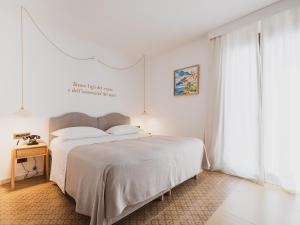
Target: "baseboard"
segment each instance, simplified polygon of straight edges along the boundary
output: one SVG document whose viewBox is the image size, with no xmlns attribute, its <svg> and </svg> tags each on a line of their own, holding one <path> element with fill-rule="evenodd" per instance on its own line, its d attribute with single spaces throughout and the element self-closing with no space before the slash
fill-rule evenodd
<svg viewBox="0 0 300 225">
<path fill-rule="evenodd" d="M 38 171 L 37 175 L 35 171 L 31 171 L 33 172 L 29 172 L 28 176 L 30 177 L 39 176 L 43 175 L 44 173 L 44 171 Z M 23 174 L 17 175 L 15 178 L 16 181 L 24 180 L 25 178 L 25 173 Z M 11 178 L 10 180 L 10 178 L 8 178 L 0 180 L 0 185 L 1 185 L 5 184 L 10 183 Z"/>
</svg>

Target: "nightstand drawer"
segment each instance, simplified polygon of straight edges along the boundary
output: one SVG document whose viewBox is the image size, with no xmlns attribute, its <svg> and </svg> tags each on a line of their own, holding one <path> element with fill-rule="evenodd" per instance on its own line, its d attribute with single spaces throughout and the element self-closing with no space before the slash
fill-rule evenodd
<svg viewBox="0 0 300 225">
<path fill-rule="evenodd" d="M 47 151 L 45 147 L 37 147 L 39 148 L 25 149 L 20 149 L 16 151 L 16 158 L 22 158 L 31 157 L 39 155 L 44 155 L 48 152 Z"/>
</svg>

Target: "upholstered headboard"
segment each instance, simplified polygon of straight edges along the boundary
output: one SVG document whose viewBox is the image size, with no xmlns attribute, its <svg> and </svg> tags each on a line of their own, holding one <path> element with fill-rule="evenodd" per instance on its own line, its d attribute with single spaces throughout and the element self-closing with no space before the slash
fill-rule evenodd
<svg viewBox="0 0 300 225">
<path fill-rule="evenodd" d="M 98 128 L 103 130 L 107 130 L 111 127 L 119 125 L 130 124 L 130 118 L 127 116 L 123 115 L 119 113 L 110 113 L 104 116 L 98 117 L 92 117 L 86 114 L 77 112 L 70 112 L 72 113 L 68 113 L 61 116 L 50 118 L 49 123 L 49 141 L 51 141 L 53 137 L 51 136 L 51 132 L 60 129 L 71 127 L 86 126 Z"/>
</svg>

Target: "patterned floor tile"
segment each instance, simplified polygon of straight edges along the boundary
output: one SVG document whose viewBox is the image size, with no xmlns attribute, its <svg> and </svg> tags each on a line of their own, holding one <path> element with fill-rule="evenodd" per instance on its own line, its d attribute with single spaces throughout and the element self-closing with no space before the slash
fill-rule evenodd
<svg viewBox="0 0 300 225">
<path fill-rule="evenodd" d="M 173 189 L 171 196 L 166 196 L 164 201 L 153 201 L 117 223 L 115 225 L 203 225 L 240 181 L 240 179 L 224 174 L 212 172 L 203 172 L 197 180 L 192 179 L 187 181 Z M 9 185 L 0 186 L 0 225 L 40 225 L 44 224 L 63 225 L 89 225 L 89 217 L 75 213 L 75 203 L 71 198 L 64 196 L 57 186 L 51 182 L 47 182 L 41 177 L 18 182 L 16 191 L 10 191 Z"/>
</svg>

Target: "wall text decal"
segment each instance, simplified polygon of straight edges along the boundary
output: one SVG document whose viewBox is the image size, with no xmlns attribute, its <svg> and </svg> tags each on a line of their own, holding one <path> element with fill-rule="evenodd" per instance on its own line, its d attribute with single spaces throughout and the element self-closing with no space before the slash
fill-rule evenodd
<svg viewBox="0 0 300 225">
<path fill-rule="evenodd" d="M 102 85 L 98 84 L 94 84 L 77 82 L 73 81 L 71 86 L 72 87 L 68 88 L 68 92 L 74 94 L 82 94 L 99 96 L 112 97 L 116 97 L 116 94 L 115 94 L 113 89 L 111 88 L 105 87 Z"/>
</svg>

